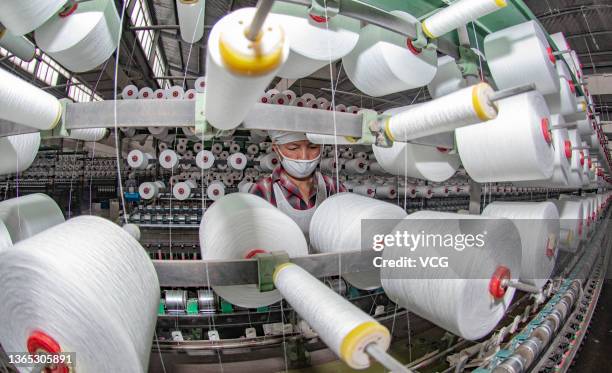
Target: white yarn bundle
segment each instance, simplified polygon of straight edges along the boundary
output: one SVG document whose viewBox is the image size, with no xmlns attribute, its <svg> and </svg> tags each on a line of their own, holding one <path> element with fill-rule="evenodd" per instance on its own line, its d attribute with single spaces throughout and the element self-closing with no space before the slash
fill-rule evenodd
<svg viewBox="0 0 612 373">
<path fill-rule="evenodd" d="M 46 130 L 54 128 L 59 122 L 62 112 L 62 108 L 60 103 L 57 98 L 12 74 L 4 69 L 0 69 L 0 118 L 41 130 Z"/>
<path fill-rule="evenodd" d="M 139 241 L 141 237 L 141 234 L 139 226 L 135 224 L 126 224 L 122 226 L 122 229 L 135 239 Z"/>
<path fill-rule="evenodd" d="M 491 13 L 503 8 L 507 5 L 506 0 L 459 0 L 444 8 L 425 19 L 422 23 L 423 32 L 430 38 L 437 38 L 483 16 Z"/>
<path fill-rule="evenodd" d="M 163 181 L 156 181 L 154 182 L 144 182 L 140 184 L 139 189 L 139 194 L 141 198 L 147 200 L 156 198 L 159 194 L 161 192 L 165 190 L 165 185 Z"/>
<path fill-rule="evenodd" d="M 28 39 L 22 36 L 18 36 L 0 26 L 0 47 L 7 49 L 13 55 L 24 61 L 30 61 L 34 58 L 35 52 L 35 45 L 31 43 Z"/>
<path fill-rule="evenodd" d="M 343 65 L 348 77 L 359 90 L 369 95 L 376 97 L 424 86 L 432 81 L 437 69 L 437 55 L 435 49 L 427 48 L 419 51 L 413 46 L 411 41 L 399 34 L 369 23 L 361 29 L 358 43 L 352 51 L 343 58 Z M 410 23 L 418 22 L 411 14 L 396 10 L 390 12 Z"/>
<path fill-rule="evenodd" d="M 181 38 L 188 43 L 194 43 L 200 40 L 204 34 L 205 12 L 205 0 L 177 0 L 176 4 Z"/>
<path fill-rule="evenodd" d="M 79 216 L 27 239 L 0 254 L 0 282 L 4 285 L 0 296 L 0 344 L 11 351 L 25 351 L 28 345 L 39 346 L 45 336 L 55 342 L 60 350 L 75 352 L 78 371 L 99 372 L 147 372 L 160 297 L 158 279 L 152 263 L 140 244 L 120 227 L 102 218 L 90 216 Z"/>
<path fill-rule="evenodd" d="M 357 194 L 368 197 L 373 198 L 375 197 L 376 192 L 376 188 L 372 185 L 369 183 L 364 183 L 366 184 L 357 185 L 352 188 L 352 191 Z"/>
<path fill-rule="evenodd" d="M 39 132 L 30 133 L 3 137 L 0 137 L 0 154 L 2 155 L 0 158 L 0 175 L 3 175 L 22 172 L 31 166 L 38 152 L 41 140 Z"/>
<path fill-rule="evenodd" d="M 240 171 L 245 169 L 247 165 L 247 158 L 243 153 L 237 152 L 236 153 L 230 154 L 230 155 L 227 159 L 228 166 L 232 168 L 232 169 Z"/>
<path fill-rule="evenodd" d="M 222 198 L 225 194 L 225 186 L 223 182 L 217 181 L 212 181 L 208 186 L 206 191 L 208 199 L 213 200 L 211 201 L 216 201 Z"/>
<path fill-rule="evenodd" d="M 427 86 L 429 93 L 432 98 L 438 98 L 459 90 L 465 87 L 467 83 L 457 65 L 454 58 L 450 56 L 443 56 L 438 59 L 438 65 L 436 74 L 431 82 Z"/>
<path fill-rule="evenodd" d="M 154 99 L 165 99 L 166 97 L 166 90 L 161 88 L 154 91 Z"/>
<path fill-rule="evenodd" d="M 367 161 L 361 158 L 356 158 L 345 162 L 344 167 L 345 171 L 349 174 L 364 174 L 367 170 L 368 164 L 367 166 Z"/>
<path fill-rule="evenodd" d="M 211 151 L 207 150 L 200 150 L 196 155 L 195 159 L 196 161 L 196 165 L 201 169 L 205 170 L 209 169 L 213 167 L 215 161 L 215 157 L 213 153 Z"/>
<path fill-rule="evenodd" d="M 492 280 L 498 270 L 503 267 L 508 270 L 507 277 L 515 280 L 518 276 L 520 265 L 520 252 L 517 235 L 511 223 L 504 219 L 491 220 L 476 216 L 430 211 L 420 211 L 410 215 L 395 229 L 412 235 L 427 234 L 455 235 L 480 234 L 486 231 L 485 245 L 465 248 L 460 254 L 450 258 L 448 268 L 435 268 L 435 275 L 431 273 L 432 268 L 418 265 L 414 268 L 386 267 L 381 268 L 381 281 L 388 298 L 410 311 L 457 335 L 469 340 L 476 340 L 490 333 L 504 315 L 514 295 L 514 288 L 508 288 L 496 298 L 490 291 Z M 416 248 L 416 252 L 425 251 L 427 257 L 448 256 L 450 248 L 433 244 Z M 383 260 L 394 260 L 407 255 L 407 247 L 389 246 L 383 250 Z"/>
<path fill-rule="evenodd" d="M 271 81 L 287 59 L 289 52 L 288 43 L 285 39 L 283 30 L 274 17 L 267 17 L 262 27 L 263 32 L 257 43 L 257 47 L 253 48 L 251 41 L 246 38 L 245 27 L 250 24 L 255 13 L 255 8 L 242 8 L 225 16 L 214 25 L 208 37 L 208 42 L 206 66 L 207 77 L 206 81 L 207 89 L 215 93 L 206 95 L 205 113 L 207 121 L 216 128 L 223 129 L 231 129 L 237 127 L 244 119 L 251 108 L 258 100 L 262 92 Z"/>
<path fill-rule="evenodd" d="M 166 93 L 165 95 L 166 99 L 176 100 L 183 99 L 184 95 L 184 90 L 182 86 L 173 86 L 166 89 Z"/>
<path fill-rule="evenodd" d="M 205 211 L 202 218 L 199 232 L 202 260 L 244 259 L 249 258 L 259 252 L 286 251 L 291 257 L 308 255 L 308 251 L 305 237 L 296 223 L 290 218 L 265 200 L 255 195 L 244 193 L 232 193 L 218 200 Z M 269 305 L 280 300 L 281 296 L 278 291 L 264 292 L 259 292 L 256 285 L 218 286 L 212 283 L 213 288 L 217 294 L 231 303 L 246 308 L 252 308 Z"/>
<path fill-rule="evenodd" d="M 127 157 L 127 161 L 128 165 L 134 169 L 141 170 L 147 169 L 151 161 L 155 157 L 151 154 L 147 153 L 137 149 L 134 149 L 128 153 Z"/>
<path fill-rule="evenodd" d="M 390 344 L 391 337 L 389 331 L 370 316 L 335 292 L 330 288 L 297 265 L 291 263 L 287 263 L 276 267 L 273 278 L 276 287 L 293 308 L 308 324 L 328 347 L 350 367 L 354 369 L 364 369 L 370 366 L 370 360 L 365 350 L 368 345 L 375 344 L 382 350 L 387 350 Z"/>
<path fill-rule="evenodd" d="M 589 136 L 593 133 L 593 128 L 590 120 L 586 119 L 582 120 L 579 120 L 576 122 L 577 126 L 578 133 L 580 134 L 582 138 Z"/>
<path fill-rule="evenodd" d="M 179 157 L 176 153 L 176 152 L 170 149 L 166 149 L 160 153 L 158 160 L 159 160 L 159 164 L 162 168 L 171 170 L 177 168 L 179 163 Z"/>
<path fill-rule="evenodd" d="M 265 155 L 258 157 L 259 159 L 259 166 L 263 172 L 270 172 L 279 165 L 279 161 L 277 157 L 275 152 L 272 152 Z"/>
<path fill-rule="evenodd" d="M 206 82 L 206 78 L 205 76 L 201 76 L 196 79 L 194 83 L 194 87 L 198 93 L 203 93 L 205 92 Z"/>
<path fill-rule="evenodd" d="M 197 186 L 196 181 L 190 179 L 183 182 L 179 182 L 173 185 L 173 196 L 178 200 L 185 200 L 191 197 L 194 190 Z"/>
<path fill-rule="evenodd" d="M 0 3 L 0 23 L 14 34 L 20 36 L 28 33 L 39 27 L 56 13 L 66 4 L 67 0 L 32 0 L 28 1 L 18 0 L 5 0 Z"/>
<path fill-rule="evenodd" d="M 559 80 L 555 64 L 555 59 L 544 32 L 536 21 L 530 21 L 497 31 L 486 36 L 484 42 L 484 50 L 491 73 L 499 89 L 506 89 L 533 83 L 541 94 L 556 94 L 560 91 Z"/>
<path fill-rule="evenodd" d="M 376 187 L 375 196 L 379 198 L 386 199 L 392 199 L 396 197 L 397 195 L 397 189 L 393 186 L 387 185 L 384 185 Z"/>
<path fill-rule="evenodd" d="M 102 140 L 108 133 L 108 128 L 88 128 L 86 129 L 76 129 L 70 130 L 69 138 L 80 140 L 84 141 L 95 142 Z"/>
<path fill-rule="evenodd" d="M 355 141 L 354 139 L 350 139 L 346 137 L 342 136 L 338 136 L 319 134 L 307 133 L 306 135 L 308 140 L 312 143 L 316 144 L 327 145 L 333 144 L 344 145 L 349 145 L 354 143 Z"/>
<path fill-rule="evenodd" d="M 12 242 L 16 243 L 65 221 L 63 213 L 55 201 L 50 197 L 41 193 L 36 193 L 5 200 L 0 203 L 0 219 L 4 224 L 10 235 Z"/>
<path fill-rule="evenodd" d="M 154 97 L 154 90 L 149 87 L 144 87 L 140 89 L 138 93 L 138 99 L 153 99 Z"/>
<path fill-rule="evenodd" d="M 140 92 L 137 86 L 133 85 L 129 84 L 131 85 L 126 85 L 122 90 L 122 91 L 121 95 L 122 99 L 135 99 L 140 98 L 139 96 Z M 147 97 L 142 97 L 145 98 Z"/>
<path fill-rule="evenodd" d="M 511 219 L 518 230 L 521 238 L 522 250 L 520 279 L 524 282 L 542 288 L 552 273 L 557 256 L 557 249 L 560 232 L 559 214 L 555 205 L 551 202 L 492 202 L 483 210 L 482 215 L 486 216 Z"/>
<path fill-rule="evenodd" d="M 440 133 L 452 131 L 457 128 L 497 118 L 497 107 L 491 100 L 493 89 L 487 83 L 479 83 L 422 104 L 409 106 L 402 111 L 391 116 L 386 123 L 385 132 L 394 141 L 402 142 Z"/>
<path fill-rule="evenodd" d="M 509 97 L 498 102 L 500 112 L 496 120 L 460 128 L 455 131 L 457 145 L 463 166 L 469 175 L 477 182 L 490 182 L 536 180 L 548 179 L 552 176 L 554 157 L 550 127 L 549 113 L 543 97 L 536 90 L 522 94 Z"/>
<path fill-rule="evenodd" d="M 316 252 L 324 253 L 357 251 L 368 247 L 368 242 L 361 242 L 362 232 L 362 219 L 373 219 L 367 222 L 372 232 L 384 234 L 388 233 L 389 223 L 383 219 L 403 219 L 407 215 L 405 211 L 396 205 L 353 193 L 340 193 L 329 197 L 317 208 L 312 218 L 309 229 L 310 244 Z M 380 287 L 380 278 L 361 273 L 343 273 L 342 276 L 352 285 L 360 289 L 374 289 Z"/>
<path fill-rule="evenodd" d="M 583 214 L 582 203 L 579 201 L 571 199 L 562 199 L 558 200 L 550 200 L 554 203 L 558 210 L 560 219 L 560 230 L 559 249 L 571 252 L 576 252 L 583 233 Z"/>
<path fill-rule="evenodd" d="M 310 15 L 307 8 L 301 5 L 280 2 L 276 2 L 271 10 L 274 16 L 282 26 L 288 38 L 290 51 L 287 61 L 277 75 L 289 79 L 299 79 L 309 75 L 326 65 L 345 56 L 354 48 L 358 41 L 360 24 L 358 20 L 341 15 L 335 15 L 327 19 Z"/>
<path fill-rule="evenodd" d="M 37 46 L 48 54 L 69 70 L 76 72 L 82 72 L 90 70 L 98 66 L 108 59 L 117 47 L 120 22 L 114 2 L 110 0 L 93 0 L 76 4 L 74 8 L 51 17 L 46 23 L 36 30 L 34 35 Z"/>
<path fill-rule="evenodd" d="M 445 181 L 454 175 L 460 164 L 459 158 L 458 154 L 451 154 L 435 147 L 408 143 L 394 142 L 390 148 L 384 148 L 373 145 L 372 149 L 378 163 L 384 170 L 394 175 L 405 176 L 439 182 Z"/>
</svg>

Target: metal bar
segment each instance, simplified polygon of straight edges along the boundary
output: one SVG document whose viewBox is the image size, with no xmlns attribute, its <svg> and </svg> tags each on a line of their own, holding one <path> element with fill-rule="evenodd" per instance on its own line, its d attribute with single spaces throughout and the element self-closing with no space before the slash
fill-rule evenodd
<svg viewBox="0 0 612 373">
<path fill-rule="evenodd" d="M 218 261 L 188 260 L 183 261 L 175 260 L 152 260 L 158 276 L 161 287 L 205 287 L 213 285 L 229 285 L 252 284 L 258 282 L 257 261 L 253 259 L 246 260 Z M 291 258 L 291 261 L 318 278 L 329 276 L 338 275 L 339 270 L 343 273 L 353 273 L 373 270 L 372 260 L 381 254 L 374 251 L 354 251 L 345 253 L 316 254 L 303 257 Z"/>
<path fill-rule="evenodd" d="M 534 286 L 524 283 L 517 281 L 507 281 L 507 280 L 502 282 L 502 286 L 505 287 L 512 287 L 519 290 L 526 292 L 533 293 L 540 293 L 541 291 L 540 289 Z"/>
<path fill-rule="evenodd" d="M 365 351 L 372 357 L 389 370 L 394 373 L 412 373 L 412 371 L 407 368 L 395 359 L 375 343 L 372 343 L 366 346 Z"/>
<path fill-rule="evenodd" d="M 266 19 L 268 14 L 269 14 L 274 3 L 274 0 L 259 0 L 257 5 L 257 9 L 252 21 L 246 34 L 246 36 L 249 40 L 254 41 L 256 40 L 264 23 Z"/>
<path fill-rule="evenodd" d="M 269 129 L 334 135 L 334 127 L 338 136 L 361 137 L 362 115 L 283 105 L 273 105 L 256 103 L 239 129 Z M 195 125 L 195 101 L 191 100 L 117 100 L 117 125 L 121 127 L 147 127 L 151 126 L 170 127 L 186 127 Z M 79 103 L 69 103 L 66 108 L 65 121 L 67 129 L 84 128 L 114 128 L 115 124 L 113 109 L 116 101 L 108 100 L 106 101 Z M 0 125 L 0 135 L 4 132 Z"/>
<path fill-rule="evenodd" d="M 134 31 L 149 30 L 177 30 L 180 28 L 179 25 L 150 25 L 148 26 L 136 26 L 130 27 L 130 30 Z"/>
<path fill-rule="evenodd" d="M 329 88 L 321 88 L 320 90 L 328 92 L 334 92 L 337 94 L 352 96 L 357 97 L 364 98 L 368 100 L 372 100 L 396 105 L 400 106 L 404 106 L 404 104 L 399 102 L 380 98 L 370 96 L 346 91 L 338 90 L 333 90 Z"/>
<path fill-rule="evenodd" d="M 515 87 L 503 90 L 498 91 L 493 94 L 490 101 L 497 101 L 513 96 L 531 91 L 536 90 L 535 84 L 527 84 L 527 85 Z"/>
</svg>

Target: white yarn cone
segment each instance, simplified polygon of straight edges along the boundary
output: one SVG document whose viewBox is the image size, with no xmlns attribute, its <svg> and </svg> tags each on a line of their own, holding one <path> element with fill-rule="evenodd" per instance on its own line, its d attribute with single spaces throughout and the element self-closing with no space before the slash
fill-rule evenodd
<svg viewBox="0 0 612 373">
<path fill-rule="evenodd" d="M 362 219 L 373 219 L 367 222 L 372 232 L 386 234 L 385 228 L 389 227 L 389 222 L 383 219 L 402 219 L 406 216 L 406 212 L 398 206 L 353 193 L 340 193 L 329 197 L 316 209 L 310 224 L 309 230 L 310 244 L 318 252 L 324 253 L 339 252 L 347 252 L 359 250 L 366 248 L 368 243 L 361 242 L 362 232 Z M 380 278 L 369 273 L 345 273 L 341 275 L 352 285 L 357 288 L 370 290 L 380 287 Z"/>
<path fill-rule="evenodd" d="M 377 97 L 427 85 L 434 78 L 437 68 L 437 55 L 434 49 L 423 49 L 419 53 L 404 36 L 369 23 L 361 29 L 358 43 L 352 51 L 343 58 L 343 66 L 348 77 L 359 90 L 369 95 Z M 404 19 L 410 23 L 418 22 L 414 17 L 407 13 L 400 11 L 390 11 L 395 15 Z"/>
<path fill-rule="evenodd" d="M 127 232 L 131 236 L 138 241 L 140 240 L 141 235 L 139 226 L 135 224 L 126 224 L 122 226 L 122 229 Z"/>
<path fill-rule="evenodd" d="M 174 151 L 170 149 L 165 149 L 167 150 L 162 151 L 159 156 L 159 164 L 162 168 L 167 169 L 175 169 L 177 168 L 179 163 L 179 159 L 178 155 Z"/>
<path fill-rule="evenodd" d="M 166 99 L 175 100 L 183 99 L 184 95 L 184 91 L 183 87 L 179 86 L 173 86 L 166 89 Z"/>
<path fill-rule="evenodd" d="M 438 66 L 436 74 L 431 82 L 427 86 L 429 93 L 432 98 L 437 98 L 446 95 L 464 88 L 467 84 L 453 57 L 449 56 L 443 56 L 438 59 Z"/>
<path fill-rule="evenodd" d="M 477 182 L 493 182 L 549 179 L 553 175 L 554 151 L 550 129 L 549 113 L 543 98 L 536 90 L 504 99 L 498 102 L 500 112 L 496 120 L 460 128 L 455 131 L 456 141 L 463 166 L 469 175 Z"/>
<path fill-rule="evenodd" d="M 128 165 L 134 169 L 143 170 L 147 168 L 151 162 L 150 160 L 154 158 L 154 156 L 150 154 L 137 149 L 134 149 L 128 153 L 127 160 Z"/>
<path fill-rule="evenodd" d="M 102 140 L 108 133 L 108 128 L 90 128 L 88 129 L 76 129 L 70 130 L 70 134 L 69 138 L 80 140 L 84 141 L 95 142 Z"/>
<path fill-rule="evenodd" d="M 122 99 L 135 99 L 139 98 L 139 90 L 135 85 L 131 85 L 131 84 L 124 87 L 121 94 Z"/>
<path fill-rule="evenodd" d="M 26 38 L 22 36 L 15 35 L 11 32 L 0 26 L 0 47 L 4 48 L 10 52 L 13 55 L 17 57 L 23 61 L 30 61 L 34 58 L 35 52 L 35 45 Z"/>
<path fill-rule="evenodd" d="M 120 22 L 113 0 L 93 0 L 79 3 L 74 11 L 67 11 L 65 16 L 57 15 L 50 18 L 46 23 L 36 30 L 34 35 L 37 46 L 48 54 L 69 70 L 76 72 L 82 72 L 90 70 L 98 66 L 108 59 L 115 50 L 117 46 Z"/>
<path fill-rule="evenodd" d="M 572 200 L 562 200 L 550 200 L 554 203 L 558 210 L 560 219 L 560 231 L 559 248 L 564 251 L 575 252 L 578 248 L 579 243 L 583 235 L 583 213 L 582 204 L 580 201 Z"/>
<path fill-rule="evenodd" d="M 154 99 L 165 99 L 166 97 L 166 90 L 161 88 L 154 91 Z"/>
<path fill-rule="evenodd" d="M 441 182 L 450 178 L 454 175 L 460 164 L 458 155 L 443 151 L 435 147 L 408 143 L 394 142 L 391 148 L 384 148 L 373 145 L 372 149 L 378 163 L 383 169 L 391 174 L 428 180 L 436 182 Z"/>
<path fill-rule="evenodd" d="M 506 89 L 533 83 L 541 94 L 555 94 L 559 92 L 559 78 L 555 66 L 555 58 L 549 45 L 545 33 L 537 21 L 530 21 L 502 29 L 486 36 L 484 42 L 484 50 L 492 76 L 499 89 Z"/>
<path fill-rule="evenodd" d="M 309 15 L 307 8 L 301 5 L 277 2 L 273 6 L 272 11 L 285 32 L 290 42 L 290 52 L 287 61 L 277 75 L 289 79 L 297 79 L 306 77 L 324 66 L 345 56 L 355 47 L 359 38 L 360 21 L 341 15 L 336 15 L 328 19 Z"/>
<path fill-rule="evenodd" d="M 492 202 L 483 210 L 482 215 L 487 216 L 511 219 L 516 226 L 520 234 L 522 247 L 521 268 L 520 280 L 524 282 L 542 288 L 552 273 L 557 256 L 557 247 L 560 228 L 558 210 L 552 202 Z"/>
<path fill-rule="evenodd" d="M 247 157 L 242 153 L 238 152 L 230 155 L 227 160 L 228 165 L 233 169 L 236 170 L 240 171 L 245 169 L 247 165 Z"/>
<path fill-rule="evenodd" d="M 41 193 L 36 193 L 5 200 L 0 203 L 0 219 L 4 224 L 10 235 L 12 242 L 16 243 L 56 225 L 60 224 L 65 221 L 63 213 L 55 201 L 50 197 Z"/>
<path fill-rule="evenodd" d="M 4 69 L 0 69 L 0 118 L 41 130 L 46 130 L 54 128 L 59 122 L 62 112 L 62 108 L 60 103 L 57 98 L 10 73 Z"/>
<path fill-rule="evenodd" d="M 206 78 L 205 76 L 201 76 L 196 79 L 194 83 L 194 87 L 198 93 L 203 93 L 205 92 L 206 82 Z"/>
<path fill-rule="evenodd" d="M 273 275 L 274 284 L 293 308 L 317 333 L 327 346 L 349 366 L 354 369 L 364 369 L 370 367 L 370 357 L 365 351 L 367 345 L 376 344 L 381 350 L 387 350 L 389 346 L 391 337 L 389 331 L 370 316 L 335 292 L 327 286 L 300 267 L 291 263 L 287 263 L 277 267 Z"/>
<path fill-rule="evenodd" d="M 263 172 L 270 172 L 280 164 L 280 163 L 276 155 L 276 153 L 272 152 L 260 157 L 259 160 L 259 166 Z"/>
<path fill-rule="evenodd" d="M 0 7 L 0 23 L 14 34 L 19 36 L 27 34 L 39 27 L 55 14 L 62 9 L 67 0 L 33 0 L 29 1 L 17 0 L 6 0 L 1 2 Z"/>
<path fill-rule="evenodd" d="M 205 10 L 205 0 L 178 0 L 176 3 L 180 33 L 182 39 L 188 43 L 194 43 L 200 40 L 204 34 Z"/>
<path fill-rule="evenodd" d="M 0 282 L 4 285 L 0 296 L 0 344 L 10 351 L 24 351 L 29 342 L 33 345 L 40 344 L 40 335 L 46 336 L 57 344 L 58 350 L 74 352 L 76 357 L 75 365 L 79 370 L 91 372 L 145 372 L 148 366 L 160 297 L 158 281 L 155 270 L 146 252 L 135 239 L 118 226 L 102 218 L 90 216 L 79 216 L 27 239 L 0 254 Z"/>
<path fill-rule="evenodd" d="M 41 139 L 39 131 L 32 133 L 24 134 L 2 137 L 0 137 L 0 154 L 3 154 L 0 158 L 0 175 L 4 175 L 23 172 L 30 167 L 38 153 Z"/>
<path fill-rule="evenodd" d="M 517 234 L 510 221 L 502 219 L 486 219 L 481 217 L 458 214 L 428 211 L 419 211 L 409 216 L 395 229 L 412 235 L 427 234 L 449 234 L 453 236 L 487 232 L 483 247 L 467 247 L 456 255 L 449 256 L 449 268 L 434 268 L 418 266 L 412 268 L 399 268 L 381 267 L 381 282 L 388 297 L 406 309 L 463 338 L 470 340 L 476 340 L 488 335 L 504 316 L 514 294 L 514 288 L 508 288 L 497 298 L 493 297 L 490 291 L 490 285 L 498 269 L 504 267 L 509 270 L 508 279 L 517 279 L 520 267 L 520 251 Z M 415 252 L 427 252 L 418 257 L 448 256 L 452 247 L 433 244 L 416 248 Z M 383 260 L 394 260 L 410 254 L 407 247 L 387 246 L 383 252 Z"/>
<path fill-rule="evenodd" d="M 173 196 L 178 200 L 185 200 L 191 197 L 195 188 L 197 188 L 197 185 L 194 180 L 187 180 L 185 181 L 174 184 L 173 189 Z"/>
<path fill-rule="evenodd" d="M 213 166 L 215 161 L 215 157 L 212 152 L 211 152 L 207 150 L 201 150 L 201 151 L 197 153 L 195 158 L 197 167 L 204 170 L 209 169 Z"/>
<path fill-rule="evenodd" d="M 138 99 L 153 99 L 154 97 L 154 91 L 149 87 L 144 87 L 140 89 L 138 93 Z"/>
<path fill-rule="evenodd" d="M 222 198 L 225 194 L 225 187 L 224 183 L 218 181 L 214 181 L 209 184 L 206 190 L 207 196 L 210 200 L 215 201 L 216 201 Z"/>
<path fill-rule="evenodd" d="M 266 30 L 258 43 L 258 48 L 247 47 L 252 43 L 246 38 L 245 27 L 252 21 L 256 8 L 242 8 L 225 16 L 215 24 L 208 37 L 208 44 L 206 66 L 207 78 L 206 82 L 208 90 L 216 93 L 206 95 L 205 113 L 207 121 L 216 128 L 223 129 L 231 129 L 236 127 L 243 121 L 251 107 L 256 103 L 262 92 L 271 81 L 286 60 L 289 52 L 288 43 L 284 37 L 283 31 L 274 17 L 267 17 L 261 30 Z M 239 60 L 254 59 L 252 63 L 239 63 Z M 253 57 L 253 50 L 257 50 L 261 54 L 258 58 Z M 239 58 L 231 58 L 235 55 L 243 57 Z"/>
<path fill-rule="evenodd" d="M 203 260 L 243 259 L 254 254 L 260 249 L 269 252 L 282 250 L 287 252 L 290 257 L 308 255 L 306 240 L 302 232 L 295 222 L 289 217 L 260 197 L 245 193 L 232 193 L 218 200 L 205 211 L 201 221 L 200 230 L 200 246 Z M 235 305 L 247 308 L 266 306 L 279 301 L 282 297 L 278 291 L 264 292 L 260 293 L 256 285 L 218 286 L 211 284 L 218 295 Z"/>
<path fill-rule="evenodd" d="M 194 89 L 190 89 L 186 91 L 183 97 L 184 99 L 193 100 L 196 98 L 197 91 Z"/>
</svg>

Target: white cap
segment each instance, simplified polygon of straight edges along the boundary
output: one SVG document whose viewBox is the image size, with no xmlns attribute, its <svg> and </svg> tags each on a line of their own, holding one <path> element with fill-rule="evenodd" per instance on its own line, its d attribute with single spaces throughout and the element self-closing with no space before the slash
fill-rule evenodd
<svg viewBox="0 0 612 373">
<path fill-rule="evenodd" d="M 285 131 L 281 131 L 270 130 L 268 133 L 272 141 L 278 144 L 285 144 L 298 141 L 308 140 L 305 133 L 301 132 Z"/>
</svg>

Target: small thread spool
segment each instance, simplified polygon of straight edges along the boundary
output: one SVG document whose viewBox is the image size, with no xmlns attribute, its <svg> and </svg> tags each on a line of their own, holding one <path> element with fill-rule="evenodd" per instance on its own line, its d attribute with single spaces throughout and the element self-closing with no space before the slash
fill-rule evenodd
<svg viewBox="0 0 612 373">
<path fill-rule="evenodd" d="M 272 152 L 265 155 L 264 155 L 259 158 L 259 168 L 264 172 L 270 172 L 274 170 L 280 163 L 276 155 L 276 153 Z"/>
<path fill-rule="evenodd" d="M 123 88 L 121 95 L 123 100 L 124 99 L 135 99 L 139 98 L 139 88 L 134 85 L 128 85 Z"/>
<path fill-rule="evenodd" d="M 223 197 L 225 194 L 225 186 L 223 182 L 215 181 L 213 181 L 213 182 L 209 184 L 206 191 L 207 195 L 207 197 L 211 200 L 216 201 Z"/>
<path fill-rule="evenodd" d="M 154 91 L 149 87 L 144 87 L 139 90 L 137 98 L 140 99 L 153 99 L 154 97 Z"/>
<path fill-rule="evenodd" d="M 213 166 L 215 161 L 215 157 L 213 153 L 210 151 L 206 150 L 202 150 L 196 154 L 196 165 L 201 169 L 205 170 L 209 169 Z"/>
<path fill-rule="evenodd" d="M 215 143 L 211 145 L 211 152 L 216 155 L 220 154 L 223 150 L 223 145 L 220 143 Z"/>
<path fill-rule="evenodd" d="M 153 182 L 145 182 L 140 184 L 139 189 L 139 194 L 141 198 L 147 200 L 156 198 L 159 194 L 165 190 L 165 184 L 161 181 L 157 181 Z"/>
<path fill-rule="evenodd" d="M 176 153 L 176 152 L 170 149 L 165 149 L 167 150 L 162 151 L 159 156 L 159 164 L 162 168 L 166 169 L 173 170 L 177 169 L 179 164 L 179 157 Z"/>
<path fill-rule="evenodd" d="M 185 93 L 183 87 L 179 86 L 173 86 L 171 87 L 166 89 L 166 99 L 172 100 L 176 100 L 183 99 Z"/>
<path fill-rule="evenodd" d="M 197 183 L 193 180 L 190 179 L 183 182 L 179 182 L 173 185 L 173 196 L 178 200 L 185 200 L 191 197 L 195 188 L 197 188 Z"/>
<path fill-rule="evenodd" d="M 199 93 L 203 93 L 205 92 L 206 84 L 206 77 L 204 76 L 200 76 L 202 77 L 199 77 L 195 80 L 194 85 L 195 90 Z"/>
<path fill-rule="evenodd" d="M 156 99 L 166 99 L 166 90 L 161 88 L 156 90 L 155 89 L 153 98 Z"/>
<path fill-rule="evenodd" d="M 190 100 L 194 100 L 196 99 L 196 95 L 197 91 L 194 89 L 190 89 L 186 91 L 183 97 L 185 99 Z"/>
<path fill-rule="evenodd" d="M 227 163 L 232 169 L 240 171 L 245 169 L 247 165 L 247 160 L 246 156 L 242 153 L 236 152 L 238 153 L 231 154 L 227 159 Z"/>
</svg>

